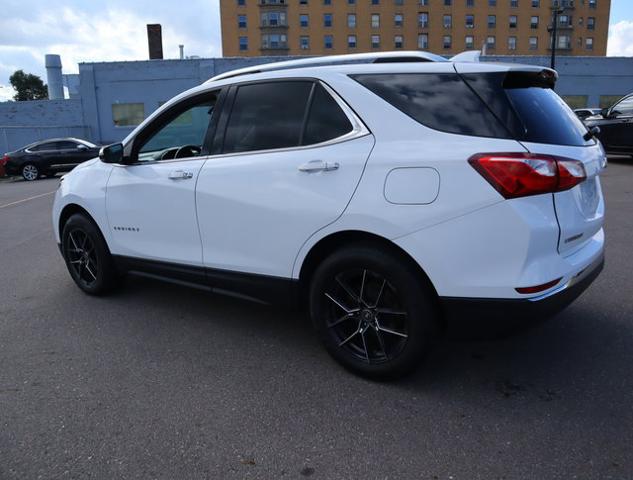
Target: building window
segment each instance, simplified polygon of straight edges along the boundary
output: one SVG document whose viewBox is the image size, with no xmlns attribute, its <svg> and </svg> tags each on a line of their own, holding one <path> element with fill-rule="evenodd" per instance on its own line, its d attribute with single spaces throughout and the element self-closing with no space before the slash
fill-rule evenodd
<svg viewBox="0 0 633 480">
<path fill-rule="evenodd" d="M 114 126 L 135 126 L 140 124 L 144 119 L 144 103 L 121 103 L 112 105 L 112 115 Z"/>
<path fill-rule="evenodd" d="M 331 35 L 325 35 L 324 38 L 324 48 L 327 49 L 332 49 L 333 47 L 333 36 Z"/>
<path fill-rule="evenodd" d="M 512 50 L 510 51 L 516 50 L 516 40 L 517 40 L 515 36 L 511 36 L 509 37 L 508 38 L 508 50 Z"/>
<path fill-rule="evenodd" d="M 380 14 L 372 14 L 371 17 L 371 27 L 374 28 L 379 28 L 380 26 Z"/>
<path fill-rule="evenodd" d="M 492 7 L 496 7 L 497 3 L 497 1 L 495 0 L 488 0 L 488 5 Z"/>
<path fill-rule="evenodd" d="M 403 5 L 404 0 L 394 0 L 394 3 L 397 5 Z"/>
<path fill-rule="evenodd" d="M 530 24 L 530 28 L 535 29 L 537 29 L 539 25 L 539 17 L 537 16 L 531 16 Z"/>
<path fill-rule="evenodd" d="M 239 39 L 239 49 L 240 51 L 244 51 L 248 50 L 248 37 L 244 36 L 240 36 Z"/>
<path fill-rule="evenodd" d="M 308 0 L 300 0 L 300 5 L 306 5 L 308 4 Z M 278 3 L 286 3 L 282 0 L 282 1 Z"/>
<path fill-rule="evenodd" d="M 428 6 L 429 4 L 429 0 L 419 0 L 419 5 L 424 6 Z"/>
<path fill-rule="evenodd" d="M 347 17 L 347 24 L 349 28 L 355 28 L 356 26 L 356 14 L 348 14 Z"/>
<path fill-rule="evenodd" d="M 380 36 L 378 35 L 372 35 L 371 38 L 371 47 L 374 48 L 380 48 Z"/>
<path fill-rule="evenodd" d="M 333 22 L 332 18 L 332 14 L 328 13 L 327 13 L 323 15 L 324 28 L 325 27 L 332 27 L 332 22 Z"/>
<path fill-rule="evenodd" d="M 267 49 L 287 49 L 287 36 L 284 34 L 263 34 L 262 37 L 262 48 Z"/>
<path fill-rule="evenodd" d="M 348 35 L 347 40 L 348 49 L 349 48 L 356 48 L 357 44 L 357 40 L 356 35 Z"/>
<path fill-rule="evenodd" d="M 487 22 L 488 28 L 495 28 L 496 26 L 496 15 L 488 15 L 488 20 Z"/>
<path fill-rule="evenodd" d="M 450 15 L 444 15 L 443 18 L 443 24 L 444 28 L 448 28 L 446 29 L 452 28 L 452 16 Z"/>
<path fill-rule="evenodd" d="M 428 49 L 428 34 L 419 34 L 418 37 L 418 49 L 422 49 L 424 50 Z"/>
<path fill-rule="evenodd" d="M 587 37 L 585 41 L 585 45 L 587 50 L 593 50 L 593 40 L 595 40 L 591 37 Z"/>
<path fill-rule="evenodd" d="M 512 28 L 517 28 L 517 16 L 515 15 L 511 15 L 509 18 L 509 27 Z"/>
<path fill-rule="evenodd" d="M 424 12 L 418 14 L 418 27 L 421 28 L 428 28 L 429 24 L 429 18 L 428 13 Z"/>
<path fill-rule="evenodd" d="M 532 7 L 535 8 L 539 8 L 540 6 L 540 0 L 532 0 L 531 3 Z"/>
<path fill-rule="evenodd" d="M 465 37 L 465 45 L 466 49 L 470 49 L 474 48 L 474 37 L 471 35 L 469 35 Z"/>
<path fill-rule="evenodd" d="M 538 37 L 532 36 L 529 39 L 529 49 L 532 50 L 537 50 L 538 48 Z"/>
<path fill-rule="evenodd" d="M 326 5 L 331 5 L 332 1 L 333 0 L 323 0 L 323 4 Z"/>
<path fill-rule="evenodd" d="M 401 35 L 397 35 L 395 36 L 394 37 L 394 48 L 399 49 L 403 48 L 403 36 Z"/>
<path fill-rule="evenodd" d="M 558 47 L 556 48 L 563 49 L 570 49 L 571 47 L 571 39 L 569 35 L 559 35 L 558 38 Z"/>
<path fill-rule="evenodd" d="M 471 29 L 474 28 L 474 15 L 466 15 L 465 22 L 465 26 L 467 29 Z"/>
<path fill-rule="evenodd" d="M 469 7 L 474 7 L 474 0 L 466 0 L 466 6 Z"/>
<path fill-rule="evenodd" d="M 238 15 L 238 28 L 247 28 L 247 16 L 245 15 Z"/>
<path fill-rule="evenodd" d="M 261 26 L 287 26 L 286 19 L 286 12 L 264 12 L 261 16 Z"/>
<path fill-rule="evenodd" d="M 372 0 L 372 5 L 378 5 L 380 4 L 380 0 Z"/>
<path fill-rule="evenodd" d="M 590 30 L 595 30 L 595 17 L 588 17 L 587 20 L 587 29 Z"/>
<path fill-rule="evenodd" d="M 447 35 L 443 36 L 443 48 L 446 49 L 451 49 L 452 45 L 452 38 L 450 35 Z"/>
<path fill-rule="evenodd" d="M 300 26 L 303 27 L 308 27 L 309 25 L 309 15 L 307 14 L 300 14 Z"/>
<path fill-rule="evenodd" d="M 401 27 L 403 24 L 403 15 L 401 14 L 395 14 L 394 17 L 394 25 L 397 27 Z"/>
<path fill-rule="evenodd" d="M 245 6 L 246 2 L 246 0 L 237 0 L 237 5 L 240 6 Z"/>
<path fill-rule="evenodd" d="M 310 40 L 309 36 L 300 36 L 300 49 L 304 50 L 308 50 L 310 47 Z"/>
<path fill-rule="evenodd" d="M 518 2 L 519 4 L 518 0 L 510 0 L 510 6 L 514 8 L 518 7 Z"/>
<path fill-rule="evenodd" d="M 451 6 L 452 4 L 452 0 L 444 0 L 444 5 L 447 6 Z"/>
<path fill-rule="evenodd" d="M 348 5 L 354 5 L 356 4 L 356 0 L 348 0 Z"/>
<path fill-rule="evenodd" d="M 494 36 L 488 36 L 486 39 L 486 46 L 487 48 L 494 49 L 496 45 L 496 37 Z"/>
<path fill-rule="evenodd" d="M 588 4 L 590 8 L 594 8 L 594 10 L 597 6 L 597 0 L 589 0 Z"/>
</svg>

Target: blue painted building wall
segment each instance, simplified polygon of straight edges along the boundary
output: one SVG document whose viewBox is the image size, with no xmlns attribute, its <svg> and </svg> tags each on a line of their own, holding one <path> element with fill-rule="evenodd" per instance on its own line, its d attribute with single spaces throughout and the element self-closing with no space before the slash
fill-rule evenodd
<svg viewBox="0 0 633 480">
<path fill-rule="evenodd" d="M 0 152 L 16 148 L 36 139 L 59 135 L 68 132 L 102 144 L 119 141 L 132 131 L 133 127 L 115 126 L 111 106 L 118 103 L 143 103 L 144 115 L 148 116 L 163 102 L 187 89 L 200 84 L 215 75 L 247 66 L 289 59 L 289 57 L 250 57 L 246 58 L 229 58 L 90 63 L 79 64 L 79 84 L 77 98 L 61 101 L 25 102 L 0 103 Z M 563 96 L 586 96 L 588 106 L 598 106 L 602 96 L 622 96 L 633 91 L 633 58 L 595 57 L 571 57 L 561 56 L 556 60 L 560 78 L 555 91 Z M 486 56 L 480 60 L 532 64 L 549 66 L 549 57 L 535 56 Z"/>
</svg>

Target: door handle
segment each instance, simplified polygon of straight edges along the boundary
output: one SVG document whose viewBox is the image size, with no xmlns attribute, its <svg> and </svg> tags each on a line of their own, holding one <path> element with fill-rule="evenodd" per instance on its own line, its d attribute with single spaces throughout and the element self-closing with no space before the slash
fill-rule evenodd
<svg viewBox="0 0 633 480">
<path fill-rule="evenodd" d="M 312 160 L 298 167 L 298 170 L 302 172 L 311 173 L 323 171 L 330 171 L 337 170 L 340 166 L 338 162 L 331 162 L 331 163 L 320 160 Z"/>
<path fill-rule="evenodd" d="M 190 179 L 193 177 L 193 172 L 181 170 L 174 170 L 169 173 L 168 178 L 173 180 Z"/>
</svg>

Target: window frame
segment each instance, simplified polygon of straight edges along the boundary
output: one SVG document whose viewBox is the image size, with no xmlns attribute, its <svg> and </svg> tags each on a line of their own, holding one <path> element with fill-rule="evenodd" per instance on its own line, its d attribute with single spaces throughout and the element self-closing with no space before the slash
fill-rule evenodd
<svg viewBox="0 0 633 480">
<path fill-rule="evenodd" d="M 124 160 L 123 165 L 150 165 L 158 163 L 184 161 L 193 158 L 203 158 L 209 156 L 215 139 L 215 134 L 223 113 L 228 89 L 225 85 L 221 87 L 213 88 L 178 101 L 161 112 L 154 118 L 150 117 L 148 121 L 130 141 L 124 145 Z M 154 135 L 185 111 L 207 100 L 214 93 L 217 97 L 215 111 L 219 112 L 212 119 L 207 128 L 203 141 L 201 154 L 197 157 L 192 157 L 147 161 L 139 161 L 138 156 L 141 149 Z"/>
<path fill-rule="evenodd" d="M 227 92 L 214 134 L 210 155 L 217 157 L 266 154 L 274 152 L 298 151 L 338 144 L 371 134 L 370 130 L 346 102 L 325 82 L 319 78 L 309 77 L 283 77 L 285 78 L 267 79 L 240 82 L 227 86 Z M 238 89 L 242 86 L 283 82 L 296 82 L 298 81 L 312 82 L 313 86 L 307 102 L 311 102 L 316 84 L 320 84 L 334 100 L 350 122 L 352 129 L 344 135 L 315 144 L 236 152 L 224 153 L 224 145 L 229 121 Z M 302 131 L 304 133 L 311 109 L 307 108 L 303 120 Z"/>
</svg>

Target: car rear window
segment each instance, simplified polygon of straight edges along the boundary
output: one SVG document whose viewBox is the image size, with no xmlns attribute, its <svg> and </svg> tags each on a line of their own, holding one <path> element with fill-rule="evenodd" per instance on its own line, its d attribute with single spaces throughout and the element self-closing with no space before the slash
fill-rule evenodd
<svg viewBox="0 0 633 480">
<path fill-rule="evenodd" d="M 371 74 L 354 75 L 354 79 L 401 111 L 427 127 L 446 132 L 473 136 L 503 138 L 511 138 L 521 141 L 574 146 L 593 145 L 593 140 L 584 140 L 587 129 L 560 97 L 551 89 L 549 84 L 533 73 L 497 72 L 477 74 Z"/>
<path fill-rule="evenodd" d="M 584 140 L 587 129 L 570 108 L 550 87 L 547 83 L 541 83 L 539 76 L 533 73 L 513 72 L 498 72 L 494 73 L 470 74 L 463 75 L 464 79 L 492 110 L 513 132 L 515 139 L 528 142 L 574 146 L 594 145 L 594 140 Z"/>
<path fill-rule="evenodd" d="M 457 74 L 362 74 L 351 77 L 395 107 L 425 126 L 445 132 L 474 136 L 504 138 L 511 138 L 511 134 L 495 117 L 482 101 Z"/>
</svg>

